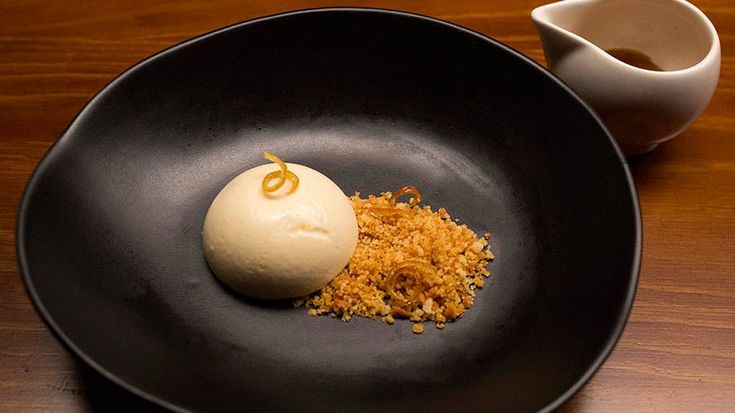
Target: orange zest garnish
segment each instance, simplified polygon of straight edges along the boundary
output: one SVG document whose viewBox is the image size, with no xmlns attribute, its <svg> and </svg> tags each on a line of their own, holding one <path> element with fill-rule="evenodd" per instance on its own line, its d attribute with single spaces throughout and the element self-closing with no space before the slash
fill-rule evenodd
<svg viewBox="0 0 735 413">
<path fill-rule="evenodd" d="M 435 269 L 429 264 L 425 262 L 417 260 L 407 260 L 402 262 L 394 268 L 390 275 L 386 279 L 385 287 L 388 294 L 395 303 L 394 307 L 401 309 L 411 308 L 425 288 L 424 280 L 431 277 L 435 274 Z M 410 296 L 406 296 L 396 288 L 400 278 L 411 279 L 413 283 L 413 290 Z M 394 311 L 399 315 L 404 312 L 400 311 Z"/>
<path fill-rule="evenodd" d="M 278 157 L 271 152 L 265 151 L 263 156 L 267 159 L 277 164 L 282 169 L 270 173 L 265 176 L 262 182 L 262 189 L 266 194 L 274 192 L 281 188 L 287 180 L 291 182 L 291 187 L 287 193 L 290 194 L 295 191 L 299 184 L 299 177 L 292 172 L 288 170 L 287 165 Z M 270 186 L 270 182 L 276 179 L 276 182 Z"/>
<path fill-rule="evenodd" d="M 413 195 L 408 205 L 414 206 L 421 202 L 422 198 L 420 192 L 415 186 L 409 185 L 401 188 L 394 192 L 391 197 L 390 200 L 391 205 L 395 206 L 398 198 L 404 195 Z"/>
<path fill-rule="evenodd" d="M 421 202 L 422 198 L 418 189 L 414 186 L 408 185 L 410 186 L 404 186 L 393 193 L 389 200 L 391 206 L 386 208 L 382 207 L 373 207 L 368 210 L 370 214 L 376 217 L 381 216 L 395 216 L 408 217 L 410 213 L 409 210 L 400 209 L 396 206 L 398 197 L 405 195 L 412 195 L 412 197 L 409 201 L 409 205 L 412 207 Z"/>
</svg>

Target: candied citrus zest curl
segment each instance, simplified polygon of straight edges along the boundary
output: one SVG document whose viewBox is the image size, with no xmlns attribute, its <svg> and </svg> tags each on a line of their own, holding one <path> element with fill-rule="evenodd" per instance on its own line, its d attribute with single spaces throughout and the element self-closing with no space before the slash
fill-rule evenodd
<svg viewBox="0 0 735 413">
<path fill-rule="evenodd" d="M 412 195 L 412 197 L 409 201 L 409 205 L 414 206 L 422 201 L 422 197 L 417 187 L 411 185 L 407 185 L 396 190 L 392 195 L 389 201 L 394 207 L 398 198 L 404 195 Z"/>
<path fill-rule="evenodd" d="M 425 262 L 417 260 L 407 260 L 400 263 L 391 273 L 386 279 L 386 288 L 389 295 L 392 299 L 406 306 L 410 307 L 416 304 L 416 300 L 425 288 L 425 283 L 423 282 L 426 278 L 435 275 L 435 270 L 431 265 Z M 396 290 L 396 284 L 401 276 L 412 278 L 414 285 L 414 290 L 410 297 L 405 297 L 404 294 Z"/>
<path fill-rule="evenodd" d="M 407 185 L 396 190 L 389 199 L 390 207 L 385 208 L 381 207 L 373 207 L 368 210 L 374 217 L 383 216 L 395 216 L 408 217 L 410 213 L 409 210 L 404 210 L 397 208 L 397 199 L 401 196 L 406 195 L 410 195 L 413 197 L 408 201 L 411 207 L 415 206 L 423 200 L 419 191 L 415 186 Z"/>
<path fill-rule="evenodd" d="M 287 194 L 293 193 L 299 185 L 299 177 L 292 172 L 288 170 L 287 165 L 277 156 L 270 152 L 265 151 L 263 156 L 267 159 L 277 164 L 282 169 L 270 173 L 266 175 L 262 182 L 262 189 L 266 194 L 274 192 L 281 188 L 287 180 L 291 182 L 291 187 Z M 274 184 L 270 185 L 272 180 L 277 180 Z"/>
</svg>

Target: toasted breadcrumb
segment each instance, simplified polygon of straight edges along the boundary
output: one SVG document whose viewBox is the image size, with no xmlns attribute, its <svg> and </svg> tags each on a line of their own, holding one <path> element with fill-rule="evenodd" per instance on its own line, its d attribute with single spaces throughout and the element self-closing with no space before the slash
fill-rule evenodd
<svg viewBox="0 0 735 413">
<path fill-rule="evenodd" d="M 379 317 L 388 324 L 393 324 L 398 317 L 414 321 L 412 332 L 419 334 L 424 330 L 422 322 L 433 321 L 438 329 L 443 329 L 446 322 L 455 320 L 474 304 L 475 290 L 484 286 L 484 277 L 488 277 L 487 262 L 494 258 L 487 244 L 488 233 L 479 237 L 465 225 L 458 224 L 443 207 L 434 213 L 429 206 L 411 206 L 406 203 L 389 204 L 391 193 L 387 192 L 377 196 L 371 195 L 363 199 L 358 192 L 350 198 L 357 217 L 359 232 L 357 247 L 347 267 L 323 288 L 307 297 L 293 301 L 295 306 L 304 305 L 309 308 L 309 314 L 329 314 L 347 321 L 354 315 L 375 319 Z M 409 260 L 429 264 L 434 272 L 420 275 L 421 279 L 403 277 L 391 284 L 388 280 L 396 267 Z M 401 213 L 382 213 L 389 208 L 399 209 Z M 416 297 L 412 300 L 397 300 L 396 297 Z"/>
</svg>

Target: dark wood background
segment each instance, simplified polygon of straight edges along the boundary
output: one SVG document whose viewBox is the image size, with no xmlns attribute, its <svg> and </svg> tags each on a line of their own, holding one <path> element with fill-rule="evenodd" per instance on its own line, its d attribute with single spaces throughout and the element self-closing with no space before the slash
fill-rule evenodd
<svg viewBox="0 0 735 413">
<path fill-rule="evenodd" d="M 4 0 L 0 2 L 0 411 L 57 411 L 150 409 L 154 407 L 122 391 L 71 357 L 46 328 L 35 312 L 21 284 L 15 256 L 14 231 L 16 208 L 25 184 L 38 161 L 86 102 L 114 77 L 144 57 L 183 40 L 237 21 L 294 9 L 334 5 L 358 5 L 400 9 L 446 19 L 493 37 L 544 63 L 541 46 L 530 18 L 530 10 L 542 1 L 465 0 L 445 1 L 365 1 L 358 3 L 293 0 L 280 1 L 121 1 Z M 610 358 L 588 385 L 560 410 L 568 412 L 735 411 L 735 3 L 730 0 L 695 0 L 695 4 L 709 16 L 720 33 L 723 52 L 721 78 L 710 107 L 688 131 L 649 154 L 630 162 L 642 205 L 644 234 L 643 263 L 637 297 L 627 328 Z"/>
</svg>

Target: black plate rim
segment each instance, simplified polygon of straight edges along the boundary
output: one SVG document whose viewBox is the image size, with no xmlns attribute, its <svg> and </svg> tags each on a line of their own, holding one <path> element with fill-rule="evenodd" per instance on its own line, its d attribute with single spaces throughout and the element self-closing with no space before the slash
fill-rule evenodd
<svg viewBox="0 0 735 413">
<path fill-rule="evenodd" d="M 553 412 L 582 388 L 599 369 L 611 353 L 621 336 L 631 312 L 639 280 L 642 252 L 642 220 L 639 199 L 627 161 L 616 141 L 597 113 L 567 85 L 542 65 L 511 47 L 483 34 L 450 22 L 421 14 L 383 8 L 359 7 L 321 7 L 302 9 L 269 15 L 239 22 L 216 29 L 175 44 L 141 60 L 114 78 L 89 100 L 44 155 L 29 179 L 21 197 L 17 212 L 16 229 L 16 253 L 23 284 L 36 311 L 47 326 L 67 349 L 98 373 L 110 381 L 141 398 L 173 411 L 187 411 L 172 402 L 148 393 L 111 372 L 88 355 L 71 340 L 56 323 L 34 288 L 25 251 L 26 236 L 25 231 L 29 200 L 46 168 L 63 146 L 67 144 L 77 124 L 98 106 L 98 102 L 120 82 L 150 63 L 191 44 L 203 41 L 227 31 L 274 19 L 315 13 L 356 12 L 384 14 L 421 20 L 464 32 L 503 49 L 538 69 L 569 94 L 592 115 L 607 137 L 623 168 L 630 192 L 635 221 L 635 233 L 634 253 L 630 271 L 630 282 L 623 309 L 620 313 L 607 343 L 587 369 L 568 389 L 546 405 L 538 412 Z"/>
</svg>

